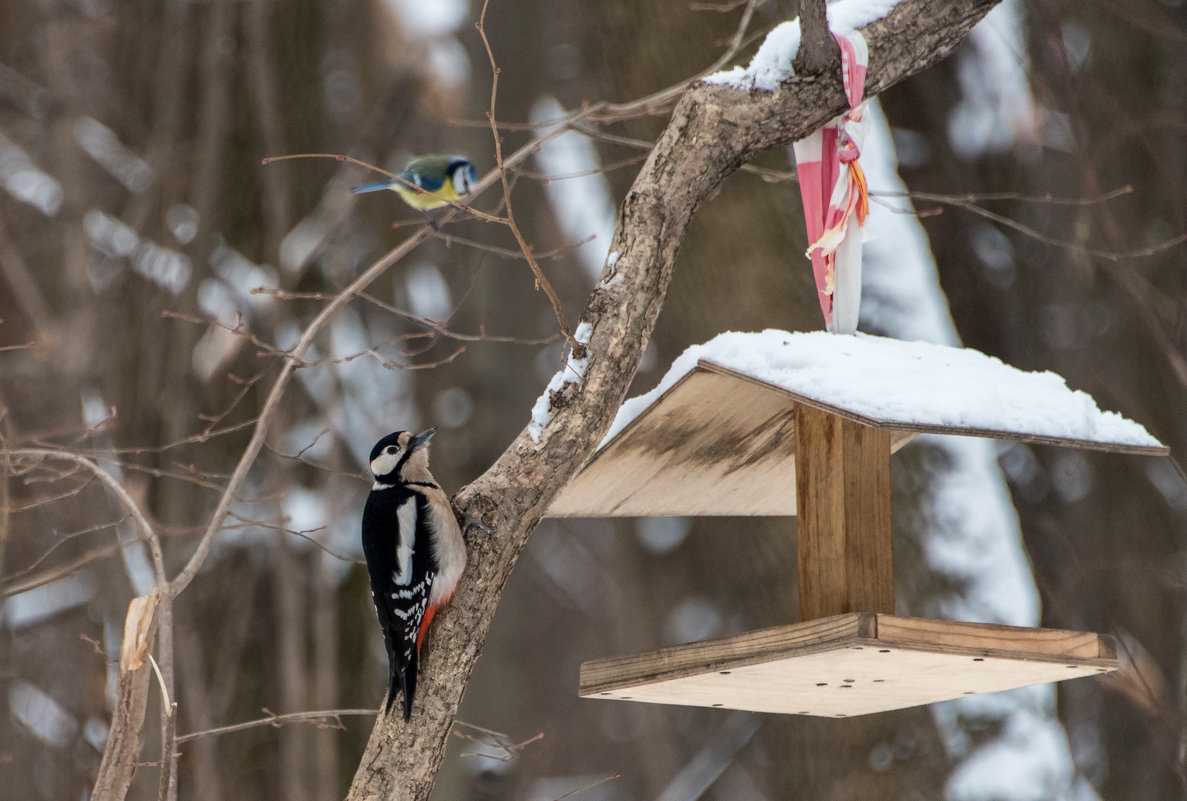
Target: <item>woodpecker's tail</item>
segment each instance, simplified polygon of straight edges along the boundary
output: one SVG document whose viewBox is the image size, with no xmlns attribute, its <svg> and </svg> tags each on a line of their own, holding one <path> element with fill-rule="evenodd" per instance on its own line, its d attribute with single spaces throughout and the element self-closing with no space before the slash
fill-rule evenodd
<svg viewBox="0 0 1187 801">
<path fill-rule="evenodd" d="M 351 189 L 352 193 L 357 194 L 385 190 L 391 188 L 391 182 L 387 181 L 381 181 L 377 182 L 372 182 L 356 186 Z"/>
<path fill-rule="evenodd" d="M 397 672 L 393 670 L 390 674 L 389 685 L 389 690 L 384 711 L 384 715 L 389 715 L 397 693 L 401 684 L 401 679 Z"/>
<path fill-rule="evenodd" d="M 418 649 L 414 649 L 409 663 L 400 678 L 402 684 L 403 706 L 404 718 L 406 722 L 410 720 L 417 682 L 418 662 Z M 393 686 L 391 692 L 394 697 L 395 686 Z"/>
</svg>

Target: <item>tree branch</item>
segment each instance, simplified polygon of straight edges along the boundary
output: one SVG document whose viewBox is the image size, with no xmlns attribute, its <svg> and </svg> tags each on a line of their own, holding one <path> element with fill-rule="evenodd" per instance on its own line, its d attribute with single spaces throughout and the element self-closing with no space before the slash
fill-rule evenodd
<svg viewBox="0 0 1187 801">
<path fill-rule="evenodd" d="M 727 176 L 759 152 L 801 138 L 847 108 L 839 74 L 792 78 L 773 92 L 745 92 L 729 86 L 694 83 L 685 92 L 620 209 L 603 277 L 589 298 L 581 321 L 590 327 L 589 358 L 582 381 L 565 384 L 548 399 L 552 418 L 535 440 L 525 429 L 491 468 L 455 496 L 455 505 L 464 515 L 470 560 L 458 591 L 427 641 L 416 707 L 409 725 L 392 715 L 378 718 L 348 795 L 348 801 L 377 798 L 422 801 L 429 796 L 458 705 L 483 644 L 503 588 L 525 543 L 559 491 L 587 460 L 610 423 L 637 368 L 661 308 L 688 224 L 699 206 Z M 867 93 L 873 95 L 944 57 L 998 0 L 908 0 L 863 31 L 871 49 Z"/>
<path fill-rule="evenodd" d="M 835 44 L 829 29 L 826 11 L 827 0 L 799 0 L 799 9 L 801 24 L 801 44 L 794 63 L 795 72 L 799 75 L 818 75 L 824 72 L 831 63 L 839 63 L 838 48 Z"/>
</svg>

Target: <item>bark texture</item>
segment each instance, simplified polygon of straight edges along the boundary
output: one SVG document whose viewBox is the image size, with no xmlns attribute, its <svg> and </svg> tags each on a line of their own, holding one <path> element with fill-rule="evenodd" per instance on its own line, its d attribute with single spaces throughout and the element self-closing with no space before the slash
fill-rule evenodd
<svg viewBox="0 0 1187 801">
<path fill-rule="evenodd" d="M 827 0 L 799 0 L 799 12 L 801 23 L 801 45 L 794 64 L 796 73 L 802 75 L 813 75 L 823 73 L 830 62 L 836 61 L 838 48 L 834 43 L 828 27 L 826 10 Z"/>
<path fill-rule="evenodd" d="M 160 598 L 160 592 L 154 589 L 150 595 L 135 599 L 130 606 L 125 623 L 125 634 L 121 654 L 116 695 L 109 736 L 92 796 L 95 801 L 122 801 L 126 796 L 133 777 L 147 705 L 148 687 L 152 677 L 152 667 L 146 656 L 150 652 L 153 638 L 156 632 Z"/>
<path fill-rule="evenodd" d="M 694 82 L 679 100 L 670 121 L 620 207 L 607 264 L 580 320 L 592 326 L 589 365 L 583 382 L 568 384 L 552 397 L 553 418 L 536 443 L 524 430 L 488 471 L 458 493 L 454 501 L 463 518 L 470 560 L 458 591 L 426 642 L 416 706 L 409 724 L 395 716 L 378 719 L 350 788 L 347 800 L 388 799 L 423 801 L 429 797 L 461 696 L 479 656 L 503 588 L 525 543 L 558 492 L 587 460 L 610 423 L 637 368 L 664 301 L 681 243 L 694 212 L 727 176 L 759 152 L 801 138 L 847 108 L 838 72 L 788 80 L 775 92 L 744 92 L 731 87 Z M 863 31 L 871 49 L 867 94 L 872 95 L 943 58 L 998 0 L 908 0 Z"/>
</svg>

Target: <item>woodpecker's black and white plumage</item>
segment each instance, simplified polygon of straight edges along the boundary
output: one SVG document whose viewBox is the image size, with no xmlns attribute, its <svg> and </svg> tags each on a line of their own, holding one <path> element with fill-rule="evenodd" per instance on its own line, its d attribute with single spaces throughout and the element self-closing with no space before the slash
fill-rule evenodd
<svg viewBox="0 0 1187 801">
<path fill-rule="evenodd" d="M 466 564 L 466 552 L 461 533 L 447 497 L 428 470 L 428 442 L 437 430 L 433 428 L 416 435 L 400 430 L 381 439 L 370 452 L 370 468 L 375 480 L 363 510 L 362 543 L 368 567 L 373 600 L 384 638 L 389 661 L 389 691 L 385 713 L 389 713 L 398 690 L 402 690 L 404 719 L 410 719 L 416 687 L 420 645 L 436 610 L 452 596 Z"/>
</svg>

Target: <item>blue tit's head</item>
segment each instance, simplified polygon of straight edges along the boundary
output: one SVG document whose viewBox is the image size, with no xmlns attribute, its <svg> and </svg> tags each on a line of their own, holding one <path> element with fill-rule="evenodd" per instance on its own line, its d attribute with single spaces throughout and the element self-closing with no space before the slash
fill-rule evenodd
<svg viewBox="0 0 1187 801">
<path fill-rule="evenodd" d="M 472 162 L 465 157 L 454 156 L 447 167 L 447 174 L 455 192 L 460 196 L 469 194 L 478 180 L 477 170 Z"/>
</svg>

